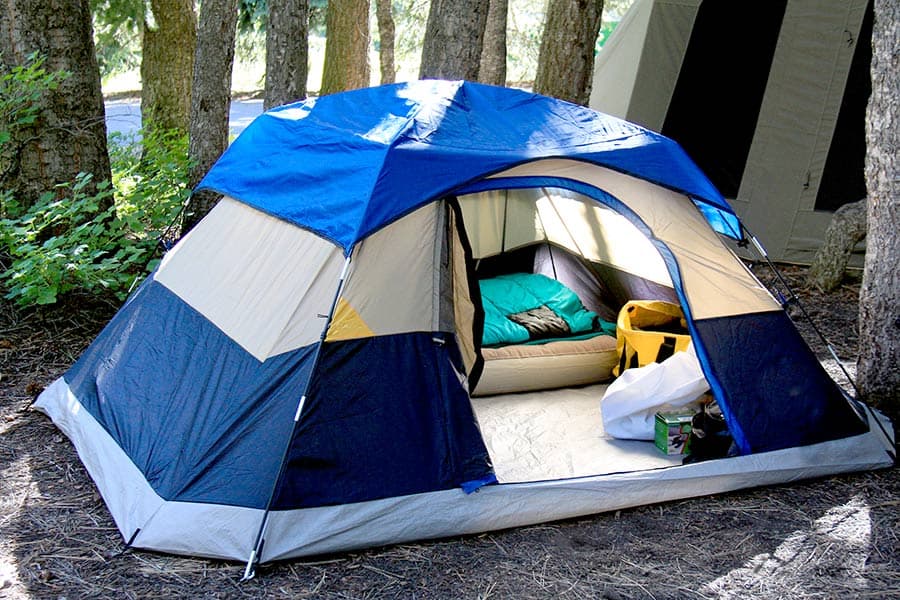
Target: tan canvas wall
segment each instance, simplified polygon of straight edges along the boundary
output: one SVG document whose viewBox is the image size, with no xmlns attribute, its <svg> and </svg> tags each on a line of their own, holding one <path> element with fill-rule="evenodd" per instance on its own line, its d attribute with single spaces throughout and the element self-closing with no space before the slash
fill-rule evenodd
<svg viewBox="0 0 900 600">
<path fill-rule="evenodd" d="M 661 129 L 678 76 L 699 6 L 703 0 L 636 0 L 597 56 L 595 63 L 590 106 L 605 113 L 625 119 L 657 131 Z"/>
<path fill-rule="evenodd" d="M 434 331 L 437 308 L 434 295 L 436 270 L 435 253 L 436 232 L 441 225 L 438 218 L 440 204 L 432 203 L 378 231 L 358 244 L 352 253 L 351 264 L 338 308 L 326 338 L 330 341 L 414 331 Z"/>
<path fill-rule="evenodd" d="M 644 49 L 644 41 L 653 6 L 652 0 L 637 0 L 626 13 L 595 59 L 594 70 L 594 78 L 589 103 L 590 107 L 603 106 L 606 113 L 625 119 L 631 101 L 632 93 L 637 77 L 638 65 Z M 597 73 L 602 73 L 599 86 Z"/>
<path fill-rule="evenodd" d="M 652 3 L 652 14 L 647 27 L 644 50 L 641 56 L 630 102 L 625 115 L 626 119 L 657 131 L 662 129 L 684 57 L 701 0 L 656 0 Z"/>
<path fill-rule="evenodd" d="M 215 324 L 227 335 L 259 360 L 313 343 L 320 338 L 325 321 L 315 317 L 328 312 L 336 290 L 343 262 L 342 251 L 334 244 L 284 221 L 277 219 L 229 198 L 224 198 L 163 260 L 154 278 Z"/>
<path fill-rule="evenodd" d="M 750 230 L 757 235 L 773 256 L 789 261 L 808 262 L 820 244 L 831 213 L 814 211 L 814 206 L 849 72 L 855 46 L 847 43 L 850 36 L 855 38 L 861 26 L 866 6 L 866 0 L 791 0 L 787 6 L 756 130 L 739 192 L 734 207 Z"/>
<path fill-rule="evenodd" d="M 832 214 L 814 208 L 856 45 L 869 42 L 858 38 L 868 0 L 788 0 L 755 132 L 737 198 L 728 198 L 738 215 L 759 238 L 774 259 L 808 264 L 821 244 Z M 661 131 L 701 0 L 637 0 L 596 60 L 590 107 Z M 715 90 L 715 74 L 710 72 L 710 90 Z"/>
</svg>

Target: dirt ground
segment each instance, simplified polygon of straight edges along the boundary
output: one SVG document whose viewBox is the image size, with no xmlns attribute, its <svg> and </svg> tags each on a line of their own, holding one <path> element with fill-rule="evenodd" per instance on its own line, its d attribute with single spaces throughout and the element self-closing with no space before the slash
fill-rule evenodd
<svg viewBox="0 0 900 600">
<path fill-rule="evenodd" d="M 0 598 L 417 598 L 606 598 L 610 599 L 753 598 L 900 598 L 900 470 L 895 468 L 642 507 L 578 519 L 473 536 L 425 542 L 262 566 L 256 579 L 241 584 L 243 565 L 124 549 L 124 543 L 67 438 L 46 417 L 28 407 L 38 392 L 67 369 L 114 311 L 113 307 L 81 301 L 50 310 L 22 312 L 0 303 Z M 783 270 L 818 325 L 834 343 L 840 357 L 851 366 L 855 360 L 858 283 L 851 282 L 827 297 L 802 287 L 803 269 L 788 267 Z M 800 328 L 839 382 L 843 376 L 807 324 Z"/>
</svg>

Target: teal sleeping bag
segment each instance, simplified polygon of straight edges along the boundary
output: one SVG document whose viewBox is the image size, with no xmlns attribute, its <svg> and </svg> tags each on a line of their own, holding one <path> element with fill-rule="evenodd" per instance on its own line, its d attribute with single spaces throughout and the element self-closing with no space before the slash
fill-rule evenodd
<svg viewBox="0 0 900 600">
<path fill-rule="evenodd" d="M 585 308 L 576 294 L 560 282 L 541 274 L 517 273 L 479 281 L 485 315 L 485 320 L 482 345 L 490 346 L 525 343 L 535 338 L 522 323 L 530 317 L 540 318 L 544 307 L 543 315 L 560 319 L 568 329 L 566 336 L 593 331 L 597 315 Z M 548 316 L 546 308 L 553 312 Z"/>
</svg>

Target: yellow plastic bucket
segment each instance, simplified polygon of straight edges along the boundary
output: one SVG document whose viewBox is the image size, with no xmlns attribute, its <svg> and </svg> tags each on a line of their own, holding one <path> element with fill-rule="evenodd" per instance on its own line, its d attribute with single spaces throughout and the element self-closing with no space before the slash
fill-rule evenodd
<svg viewBox="0 0 900 600">
<path fill-rule="evenodd" d="M 629 368 L 644 366 L 653 362 L 661 362 L 676 352 L 686 350 L 691 338 L 687 331 L 687 326 L 682 309 L 679 305 L 663 301 L 634 300 L 625 304 L 618 314 L 616 336 L 619 361 L 612 373 L 617 376 Z"/>
</svg>

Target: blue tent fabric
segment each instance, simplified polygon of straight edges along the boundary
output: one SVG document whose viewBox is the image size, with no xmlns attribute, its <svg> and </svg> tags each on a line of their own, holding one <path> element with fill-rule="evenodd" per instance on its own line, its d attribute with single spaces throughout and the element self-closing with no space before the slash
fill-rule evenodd
<svg viewBox="0 0 900 600">
<path fill-rule="evenodd" d="M 350 503 L 460 487 L 473 482 L 487 483 L 496 480 L 465 388 L 461 382 L 462 362 L 452 333 L 419 332 L 326 343 L 310 387 L 307 403 L 291 442 L 286 469 L 277 489 L 273 509 L 280 510 Z"/>
<path fill-rule="evenodd" d="M 256 118 L 228 149 L 198 185 L 229 196 L 330 239 L 349 252 L 355 243 L 387 224 L 429 202 L 495 172 L 541 158 L 563 158 L 586 161 L 640 177 L 688 195 L 712 217 L 711 224 L 721 233 L 734 237 L 740 230 L 733 209 L 676 142 L 633 124 L 578 105 L 519 90 L 460 81 L 425 80 L 350 91 L 275 108 Z"/>
<path fill-rule="evenodd" d="M 316 371 L 312 374 L 316 344 L 259 361 L 160 283 L 150 280 L 140 287 L 64 377 L 86 409 L 116 441 L 160 497 L 169 500 L 265 508 L 276 479 L 300 396 L 308 386 L 308 399 L 294 437 L 287 468 L 275 500 L 275 509 L 331 505 L 481 484 L 496 481 L 461 377 L 462 361 L 453 335 L 439 332 L 414 333 L 324 344 Z"/>
<path fill-rule="evenodd" d="M 278 472 L 283 446 L 290 432 L 299 392 L 303 389 L 312 369 L 313 345 L 277 356 L 261 363 L 225 335 L 218 328 L 159 283 L 151 280 L 141 286 L 64 376 L 85 409 L 102 425 L 147 479 L 154 491 L 165 500 L 201 502 L 264 508 Z"/>
<path fill-rule="evenodd" d="M 856 435 L 867 431 L 868 427 L 858 416 L 843 393 L 822 367 L 784 311 L 767 312 L 693 321 L 693 326 L 705 353 L 704 365 L 727 397 L 727 407 L 733 421 L 740 424 L 741 440 L 737 440 L 747 454 L 805 445 Z"/>
</svg>

